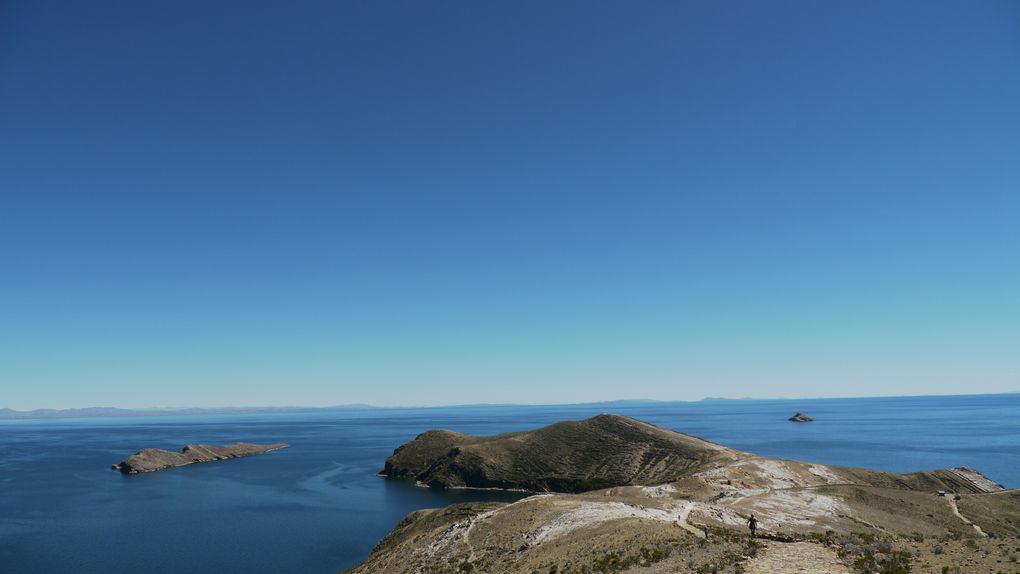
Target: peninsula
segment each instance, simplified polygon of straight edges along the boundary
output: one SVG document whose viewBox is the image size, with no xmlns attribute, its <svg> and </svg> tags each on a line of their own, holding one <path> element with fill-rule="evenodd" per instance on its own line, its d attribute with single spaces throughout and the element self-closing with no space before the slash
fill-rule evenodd
<svg viewBox="0 0 1020 574">
<path fill-rule="evenodd" d="M 726 448 L 698 438 L 677 433 L 626 417 L 604 414 L 586 420 L 560 422 L 534 431 L 503 434 L 489 437 L 476 437 L 443 430 L 427 431 L 397 450 L 387 459 L 381 475 L 389 477 L 410 477 L 427 486 L 514 489 L 549 492 L 580 492 L 615 486 L 638 484 L 655 484 L 675 480 L 702 468 L 711 461 L 733 452 Z"/>
<path fill-rule="evenodd" d="M 964 571 L 985 571 L 1013 550 L 1008 541 L 1020 532 L 1020 492 L 1010 491 L 973 469 L 964 467 L 900 474 L 756 456 L 626 417 L 606 414 L 585 420 L 562 422 L 532 431 L 480 437 L 439 430 L 428 431 L 394 451 L 381 474 L 435 487 L 519 488 L 537 492 L 514 503 L 467 503 L 410 513 L 350 574 L 431 572 L 503 574 L 613 572 L 652 574 L 713 572 L 785 574 L 776 564 L 812 564 L 819 573 L 894 572 L 902 565 L 964 565 Z M 757 519 L 759 538 L 750 539 L 746 524 L 752 513 Z"/>
<path fill-rule="evenodd" d="M 209 462 L 256 455 L 288 447 L 289 445 L 280 443 L 261 445 L 240 442 L 218 447 L 190 443 L 177 452 L 151 448 L 144 449 L 128 457 L 118 464 L 113 464 L 112 468 L 126 474 L 136 474 L 157 471 L 196 463 Z"/>
</svg>

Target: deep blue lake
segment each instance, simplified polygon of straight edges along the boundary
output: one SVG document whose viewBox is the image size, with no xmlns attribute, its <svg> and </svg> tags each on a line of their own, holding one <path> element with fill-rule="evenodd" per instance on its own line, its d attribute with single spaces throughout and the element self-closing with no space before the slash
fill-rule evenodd
<svg viewBox="0 0 1020 574">
<path fill-rule="evenodd" d="M 441 506 L 455 501 L 512 499 L 519 495 L 482 491 L 434 491 L 374 476 L 393 449 L 426 429 L 440 427 L 468 433 L 486 434 L 529 429 L 560 420 L 584 418 L 602 412 L 617 412 L 757 454 L 901 472 L 969 465 L 1009 487 L 1020 487 L 1020 395 L 944 397 L 653 403 L 585 406 L 472 407 L 288 413 L 254 415 L 155 417 L 0 422 L 0 573 L 105 573 L 126 569 L 152 573 L 226 574 L 335 573 L 360 561 L 400 518 L 414 509 Z M 239 440 L 251 442 L 288 442 L 291 448 L 255 457 L 179 468 L 146 475 L 122 476 L 109 466 L 143 447 L 177 449 L 187 443 L 222 444 Z M 814 415 L 816 422 L 800 425 L 785 420 L 797 410 Z"/>
</svg>

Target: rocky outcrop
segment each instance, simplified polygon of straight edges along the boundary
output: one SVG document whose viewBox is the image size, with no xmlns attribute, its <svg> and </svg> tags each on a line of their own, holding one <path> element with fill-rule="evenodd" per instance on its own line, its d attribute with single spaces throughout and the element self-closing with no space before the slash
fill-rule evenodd
<svg viewBox="0 0 1020 574">
<path fill-rule="evenodd" d="M 261 454 L 290 446 L 282 443 L 262 445 L 238 442 L 233 444 L 218 447 L 196 444 L 189 444 L 177 452 L 151 448 L 144 449 L 128 457 L 122 462 L 112 465 L 112 468 L 126 474 L 134 474 L 157 471 L 196 463 L 217 461 Z"/>
<path fill-rule="evenodd" d="M 733 451 L 716 444 L 619 415 L 602 414 L 586 420 L 561 422 L 529 432 L 510 433 L 487 437 L 477 437 L 441 430 L 427 431 L 398 449 L 387 459 L 381 475 L 389 477 L 409 477 L 429 486 L 519 489 L 541 492 L 580 492 L 615 486 L 669 482 L 694 471 L 715 459 Z"/>
<path fill-rule="evenodd" d="M 972 468 L 963 466 L 965 467 L 957 467 L 953 468 L 948 471 L 960 479 L 965 482 L 965 486 L 969 487 L 978 492 L 984 492 L 988 493 L 1001 491 L 1005 488 L 1000 484 L 988 478 L 978 471 Z M 967 487 L 961 490 L 968 491 Z"/>
<path fill-rule="evenodd" d="M 813 418 L 801 412 L 797 412 L 794 416 L 791 417 L 787 420 L 794 422 L 810 422 L 814 420 Z"/>
</svg>

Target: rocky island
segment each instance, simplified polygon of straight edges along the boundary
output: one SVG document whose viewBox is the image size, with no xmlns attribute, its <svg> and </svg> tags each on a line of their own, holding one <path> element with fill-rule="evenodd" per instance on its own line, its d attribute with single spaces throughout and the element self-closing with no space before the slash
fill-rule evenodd
<svg viewBox="0 0 1020 574">
<path fill-rule="evenodd" d="M 523 488 L 537 493 L 513 503 L 468 503 L 414 512 L 404 518 L 363 563 L 348 570 L 349 574 L 447 573 L 528 574 L 608 573 L 651 574 L 720 572 L 753 574 L 885 572 L 938 571 L 941 566 L 960 567 L 962 572 L 986 571 L 1007 558 L 1020 531 L 1020 492 L 1008 491 L 976 470 L 967 467 L 902 474 L 761 457 L 621 416 L 601 415 L 587 420 L 563 422 L 532 431 L 480 437 L 439 430 L 427 431 L 398 449 L 387 460 L 382 474 L 438 487 Z M 750 540 L 745 522 L 752 513 L 757 517 L 760 538 Z M 960 497 L 938 497 L 937 491 L 954 492 Z"/>
<path fill-rule="evenodd" d="M 126 474 L 134 474 L 152 472 L 196 463 L 209 462 L 256 455 L 288 447 L 289 445 L 280 443 L 261 445 L 240 442 L 219 447 L 215 447 L 198 444 L 191 444 L 187 445 L 177 452 L 151 448 L 144 449 L 128 457 L 120 463 L 112 465 L 112 468 Z"/>
</svg>

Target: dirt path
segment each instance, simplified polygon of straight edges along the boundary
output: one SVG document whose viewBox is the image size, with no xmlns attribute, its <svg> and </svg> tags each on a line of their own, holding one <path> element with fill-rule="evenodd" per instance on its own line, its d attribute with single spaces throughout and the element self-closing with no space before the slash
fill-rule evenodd
<svg viewBox="0 0 1020 574">
<path fill-rule="evenodd" d="M 681 511 L 678 518 L 678 524 L 685 530 L 700 538 L 704 536 L 704 531 L 688 522 L 689 515 L 694 505 L 688 502 Z"/>
<path fill-rule="evenodd" d="M 950 505 L 952 512 L 963 522 L 969 525 L 982 537 L 988 537 L 979 526 L 962 515 L 959 511 L 958 506 L 954 498 L 947 496 L 947 499 Z"/>
<path fill-rule="evenodd" d="M 758 555 L 745 564 L 744 570 L 745 574 L 850 574 L 849 570 L 839 559 L 832 549 L 817 544 L 805 542 L 788 543 L 768 542 L 766 547 L 759 551 Z"/>
</svg>

